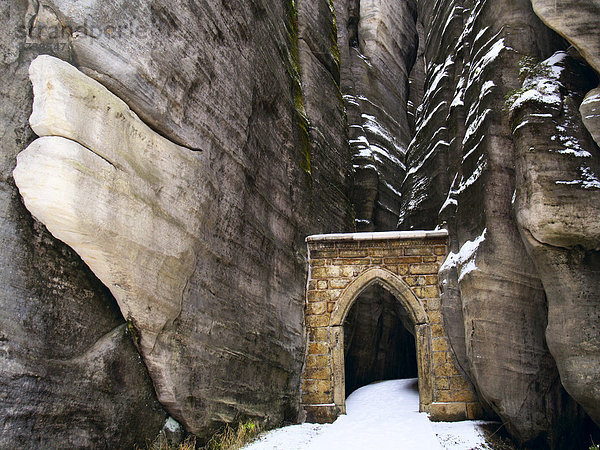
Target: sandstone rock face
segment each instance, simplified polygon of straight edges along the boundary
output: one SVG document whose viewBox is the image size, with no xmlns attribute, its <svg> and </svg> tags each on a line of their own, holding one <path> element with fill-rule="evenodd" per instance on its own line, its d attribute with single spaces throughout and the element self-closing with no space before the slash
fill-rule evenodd
<svg viewBox="0 0 600 450">
<path fill-rule="evenodd" d="M 96 275 L 110 288 L 126 318 L 131 319 L 140 331 L 140 346 L 154 380 L 161 403 L 171 409 L 176 401 L 167 375 L 158 375 L 153 367 L 162 365 L 154 352 L 157 336 L 175 320 L 180 313 L 184 291 L 195 265 L 191 236 L 199 230 L 199 211 L 206 206 L 208 190 L 201 190 L 196 172 L 200 165 L 197 154 L 173 144 L 151 130 L 122 102 L 101 85 L 65 62 L 48 56 L 40 56 L 31 63 L 30 75 L 34 88 L 33 112 L 30 121 L 33 131 L 42 138 L 36 140 L 18 156 L 16 169 L 13 174 L 27 208 L 56 237 L 75 249 Z"/>
<path fill-rule="evenodd" d="M 453 250 L 441 272 L 444 318 L 459 363 L 475 384 L 482 401 L 501 418 L 513 436 L 522 442 L 546 439 L 553 445 L 559 445 L 560 432 L 552 433 L 568 420 L 574 405 L 557 382 L 558 370 L 546 344 L 545 332 L 547 324 L 546 301 L 547 289 L 540 271 L 521 237 L 514 204 L 517 154 L 504 97 L 521 87 L 520 64 L 525 56 L 547 58 L 564 44 L 538 20 L 528 2 L 419 1 L 418 17 L 424 26 L 425 90 L 418 112 L 415 133 L 406 156 L 407 176 L 402 188 L 402 202 L 399 226 L 404 229 L 443 226 L 449 229 Z M 565 221 L 572 210 L 564 209 L 559 217 Z M 585 236 L 591 230 L 580 230 Z"/>
<path fill-rule="evenodd" d="M 34 221 L 23 205 L 11 174 L 16 162 L 16 156 L 34 137 L 27 123 L 31 110 L 32 95 L 28 72 L 30 61 L 40 52 L 53 53 L 65 59 L 70 59 L 69 48 L 37 37 L 40 26 L 55 26 L 54 15 L 43 12 L 38 22 L 31 24 L 32 11 L 25 2 L 3 2 L 0 6 L 4 26 L 0 35 L 0 228 L 0 416 L 0 448 L 111 448 L 143 445 L 159 431 L 166 416 L 156 399 L 148 374 L 125 328 L 124 320 L 113 297 L 72 250 L 52 237 L 42 225 Z"/>
<path fill-rule="evenodd" d="M 408 77 L 417 51 L 417 34 L 415 22 L 416 6 L 415 1 L 397 2 L 385 0 L 381 1 L 334 0 L 338 28 L 338 42 L 341 58 L 341 86 L 348 112 L 349 141 L 353 152 L 354 186 L 351 197 L 355 206 L 356 222 L 359 231 L 388 230 L 395 228 L 398 219 L 400 198 L 400 187 L 404 173 L 404 156 L 411 137 L 406 107 L 408 96 Z"/>
<path fill-rule="evenodd" d="M 590 68 L 573 59 L 565 51 L 556 54 L 532 68 L 520 91 L 511 98 L 511 111 L 517 151 L 517 168 L 515 206 L 522 235 L 542 280 L 548 300 L 548 324 L 546 335 L 549 348 L 558 366 L 562 383 L 572 397 L 578 401 L 596 422 L 600 422 L 600 370 L 600 335 L 597 329 L 600 306 L 596 287 L 600 281 L 600 230 L 596 221 L 589 218 L 600 216 L 600 152 L 583 125 L 579 113 L 579 105 L 594 79 Z"/>
<path fill-rule="evenodd" d="M 36 99 L 31 124 L 40 137 L 21 154 L 14 174 L 27 207 L 55 236 L 72 246 L 113 293 L 122 311 L 139 334 L 139 347 L 162 405 L 190 431 L 204 437 L 225 422 L 251 417 L 278 422 L 297 418 L 300 368 L 303 356 L 304 236 L 317 230 L 337 231 L 349 227 L 350 209 L 345 196 L 349 158 L 343 119 L 344 108 L 330 60 L 315 60 L 300 73 L 300 62 L 320 53 L 318 45 L 308 52 L 300 40 L 303 22 L 294 3 L 240 2 L 225 6 L 197 5 L 95 3 L 83 9 L 70 2 L 54 2 L 52 8 L 73 33 L 67 37 L 82 71 L 100 81 L 102 85 L 63 62 L 42 57 L 31 66 Z M 136 33 L 92 33 L 95 25 L 121 24 L 123 16 L 135 18 Z M 327 115 L 314 106 L 322 92 L 337 94 Z M 331 26 L 332 13 L 330 9 L 315 27 Z"/>
<path fill-rule="evenodd" d="M 251 417 L 277 422 L 296 419 L 304 348 L 305 235 L 319 232 L 446 227 L 450 234 L 452 251 L 440 274 L 445 325 L 459 364 L 474 384 L 483 402 L 519 441 L 560 446 L 586 417 L 576 400 L 595 421 L 600 423 L 600 346 L 599 337 L 600 231 L 598 221 L 600 106 L 597 77 L 587 65 L 599 72 L 598 1 L 544 0 L 381 0 L 123 1 L 30 0 L 0 6 L 6 29 L 0 34 L 0 245 L 0 411 L 3 418 L 0 446 L 113 447 L 142 443 L 156 434 L 167 416 L 155 398 L 190 431 L 204 438 L 223 423 Z M 362 306 L 361 315 L 374 316 L 383 297 L 378 294 Z M 32 94 L 27 71 L 31 60 L 43 53 L 31 66 Z"/>
<path fill-rule="evenodd" d="M 596 72 L 600 74 L 600 1 L 596 0 L 581 2 L 570 0 L 559 0 L 555 1 L 543 0 L 532 0 L 533 7 L 537 15 L 551 28 L 563 36 L 577 49 L 579 53 Z M 586 101 L 581 106 L 581 113 L 585 126 L 595 139 L 596 144 L 600 145 L 600 118 L 594 109 L 597 108 L 597 98 L 598 90 L 588 92 Z"/>
</svg>

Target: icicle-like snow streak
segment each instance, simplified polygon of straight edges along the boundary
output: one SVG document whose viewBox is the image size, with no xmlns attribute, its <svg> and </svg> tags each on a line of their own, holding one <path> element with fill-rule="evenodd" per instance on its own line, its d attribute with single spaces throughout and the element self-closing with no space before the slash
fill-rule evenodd
<svg viewBox="0 0 600 450">
<path fill-rule="evenodd" d="M 482 242 L 484 242 L 487 231 L 487 228 L 483 230 L 481 235 L 471 241 L 466 241 L 462 246 L 458 253 L 450 252 L 446 260 L 439 270 L 441 271 L 448 270 L 453 267 L 457 267 L 459 277 L 458 278 L 459 283 L 467 274 L 477 270 L 476 259 L 477 251 Z"/>
<path fill-rule="evenodd" d="M 600 180 L 592 171 L 589 167 L 583 166 L 579 168 L 580 174 L 581 179 L 574 180 L 570 181 L 556 181 L 555 184 L 572 185 L 578 185 L 585 189 L 600 189 Z"/>
</svg>

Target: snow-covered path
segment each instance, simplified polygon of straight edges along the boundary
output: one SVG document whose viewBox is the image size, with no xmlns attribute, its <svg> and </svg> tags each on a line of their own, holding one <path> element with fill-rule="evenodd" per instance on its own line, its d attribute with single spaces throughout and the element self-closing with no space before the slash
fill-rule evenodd
<svg viewBox="0 0 600 450">
<path fill-rule="evenodd" d="M 487 448 L 475 422 L 462 422 L 454 424 L 430 422 L 426 414 L 418 412 L 418 395 L 416 378 L 408 380 L 394 380 L 376 383 L 361 388 L 352 393 L 346 401 L 347 415 L 340 417 L 331 425 L 306 424 L 290 426 L 271 431 L 253 443 L 245 447 L 246 450 L 291 450 L 378 449 L 413 449 L 426 450 Z"/>
</svg>

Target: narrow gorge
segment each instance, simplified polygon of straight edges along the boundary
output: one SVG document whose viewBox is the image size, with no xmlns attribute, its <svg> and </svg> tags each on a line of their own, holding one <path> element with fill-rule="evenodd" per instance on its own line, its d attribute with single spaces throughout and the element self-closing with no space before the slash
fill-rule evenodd
<svg viewBox="0 0 600 450">
<path fill-rule="evenodd" d="M 301 382 L 311 336 L 306 321 L 309 258 L 306 237 L 333 233 L 428 230 L 447 230 L 449 254 L 434 257 L 444 328 L 459 372 L 482 405 L 482 417 L 499 421 L 516 445 L 551 449 L 584 448 L 600 428 L 600 0 L 195 0 L 185 1 L 151 0 L 7 0 L 0 4 L 4 25 L 0 35 L 0 400 L 1 423 L 0 448 L 128 448 L 146 444 L 173 423 L 204 442 L 225 425 L 252 419 L 271 427 L 306 420 Z M 348 356 L 359 362 L 346 369 L 347 392 L 379 378 L 416 376 L 415 343 L 405 314 L 389 292 L 374 285 L 360 295 L 345 324 Z"/>
</svg>

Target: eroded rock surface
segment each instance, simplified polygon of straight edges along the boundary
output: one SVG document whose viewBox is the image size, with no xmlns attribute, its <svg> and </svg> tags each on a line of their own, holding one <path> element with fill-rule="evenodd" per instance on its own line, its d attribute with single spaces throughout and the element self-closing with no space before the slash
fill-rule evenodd
<svg viewBox="0 0 600 450">
<path fill-rule="evenodd" d="M 598 333 L 598 138 L 600 134 L 597 80 L 585 62 L 598 71 L 598 2 L 527 0 L 510 1 L 422 0 L 401 2 L 345 0 L 152 2 L 35 0 L 1 6 L 8 32 L 0 34 L 2 57 L 0 160 L 1 373 L 2 438 L 11 443 L 67 446 L 114 447 L 150 439 L 164 421 L 143 366 L 123 328 L 128 321 L 162 404 L 191 431 L 205 436 L 225 422 L 251 417 L 276 421 L 296 419 L 303 352 L 304 242 L 305 234 L 352 230 L 352 200 L 359 230 L 447 227 L 453 251 L 441 271 L 445 322 L 458 362 L 474 383 L 488 409 L 498 415 L 518 441 L 555 444 L 586 417 L 571 396 L 598 422 Z M 31 123 L 40 138 L 36 140 L 27 125 L 32 97 L 27 76 L 28 63 L 39 53 L 51 53 L 64 62 L 40 58 L 31 71 L 37 98 Z M 11 177 L 17 153 L 25 148 L 15 174 L 28 208 L 54 235 L 76 250 L 101 281 L 71 251 L 25 211 Z M 545 25 L 557 31 L 580 51 L 563 53 L 568 44 Z"/>
<path fill-rule="evenodd" d="M 402 203 L 399 226 L 405 229 L 444 226 L 449 229 L 453 251 L 441 270 L 444 318 L 459 363 L 472 379 L 483 402 L 500 417 L 512 435 L 522 442 L 545 439 L 557 446 L 561 434 L 551 432 L 576 415 L 571 414 L 573 404 L 557 382 L 558 370 L 546 344 L 546 287 L 542 276 L 521 238 L 514 205 L 517 154 L 505 98 L 521 87 L 520 70 L 527 57 L 546 58 L 565 45 L 535 15 L 528 1 L 504 2 L 445 1 L 435 3 L 420 0 L 418 13 L 424 27 L 426 72 L 423 100 L 417 115 L 415 135 L 406 154 L 407 176 L 402 189 Z M 557 216 L 566 219 L 572 211 L 568 207 Z"/>
<path fill-rule="evenodd" d="M 583 2 L 571 0 L 531 0 L 535 12 L 548 26 L 566 38 L 577 49 L 579 53 L 596 72 L 600 74 L 600 0 L 591 0 Z M 598 106 L 597 99 L 598 89 L 589 92 L 586 101 L 581 106 L 581 114 L 583 118 L 583 122 L 597 144 L 600 145 L 600 118 L 595 110 Z"/>
<path fill-rule="evenodd" d="M 192 66 L 200 93 L 196 103 L 185 103 L 186 118 L 173 118 L 178 105 L 169 104 L 164 121 L 155 119 L 156 110 L 147 109 L 139 95 L 153 96 L 159 112 L 163 101 L 179 101 L 171 90 L 182 88 L 193 98 L 187 75 L 177 78 L 187 63 L 169 65 L 167 60 L 156 66 L 163 48 L 149 54 L 139 50 L 157 45 L 146 38 L 140 41 L 117 35 L 92 39 L 84 33 L 69 38 L 83 70 L 125 97 L 155 131 L 109 90 L 64 62 L 42 57 L 31 66 L 36 99 L 30 124 L 41 137 L 20 155 L 15 176 L 29 210 L 56 236 L 73 247 L 114 294 L 123 313 L 139 333 L 139 346 L 162 405 L 190 431 L 205 436 L 225 422 L 251 417 L 277 422 L 296 419 L 300 370 L 303 355 L 304 237 L 312 229 L 335 231 L 345 228 L 351 211 L 344 195 L 349 156 L 343 129 L 343 102 L 331 106 L 337 112 L 338 134 L 335 116 L 321 114 L 299 83 L 298 18 L 294 5 L 265 5 L 242 2 L 217 11 L 205 8 L 184 14 L 193 18 L 184 31 L 171 23 L 167 9 L 151 9 L 175 28 L 163 35 L 154 29 L 147 30 L 167 48 L 198 34 L 216 32 L 227 51 L 205 45 L 193 51 L 209 58 L 226 58 L 217 65 L 219 71 L 234 70 L 239 74 L 207 73 L 199 54 Z M 76 24 L 80 11 L 57 2 L 56 12 Z M 127 72 L 113 59 L 100 58 L 117 45 L 119 58 L 129 55 Z M 112 2 L 92 7 L 92 13 L 114 18 Z M 140 76 L 146 84 L 130 96 L 131 79 Z M 322 151 L 320 134 L 339 137 Z M 262 32 L 240 37 L 245 26 Z M 327 67 L 327 60 L 313 64 L 315 72 Z M 235 90 L 217 87 L 221 82 L 237 84 Z M 303 72 L 301 81 L 311 87 L 310 75 Z M 194 123 L 194 135 L 190 134 L 187 119 Z M 332 93 L 338 87 L 330 74 Z M 170 79 L 167 90 L 157 85 Z M 133 41 L 139 47 L 129 53 Z"/>
<path fill-rule="evenodd" d="M 338 42 L 341 58 L 341 86 L 348 112 L 349 141 L 353 153 L 354 185 L 351 197 L 355 206 L 356 224 L 359 231 L 386 230 L 395 228 L 398 218 L 400 202 L 400 187 L 405 170 L 404 158 L 410 139 L 410 130 L 406 107 L 408 96 L 408 77 L 417 51 L 416 4 L 413 0 L 404 2 L 380 1 L 334 0 L 338 29 Z"/>
<path fill-rule="evenodd" d="M 589 220 L 600 215 L 600 152 L 580 120 L 579 107 L 584 95 L 596 80 L 590 68 L 563 52 L 557 52 L 553 56 L 531 68 L 521 90 L 511 97 L 511 108 L 517 153 L 517 168 L 515 206 L 522 235 L 542 280 L 548 300 L 548 324 L 546 335 L 549 348 L 558 366 L 562 383 L 573 398 L 581 404 L 594 420 L 600 422 L 600 334 L 597 327 L 600 310 L 597 287 L 600 282 L 600 229 L 596 220 Z"/>
<path fill-rule="evenodd" d="M 158 402 L 145 367 L 124 327 L 125 322 L 112 295 L 98 280 L 73 250 L 54 238 L 40 223 L 34 221 L 23 205 L 11 174 L 16 162 L 16 156 L 34 137 L 27 123 L 31 111 L 32 93 L 28 73 L 29 62 L 40 52 L 51 53 L 66 59 L 71 58 L 69 48 L 35 37 L 41 26 L 56 25 L 55 16 L 44 14 L 36 24 L 28 23 L 31 13 L 26 2 L 3 2 L 0 6 L 3 23 L 0 42 L 0 207 L 0 448 L 113 448 L 143 445 L 160 430 L 166 416 Z"/>
</svg>

